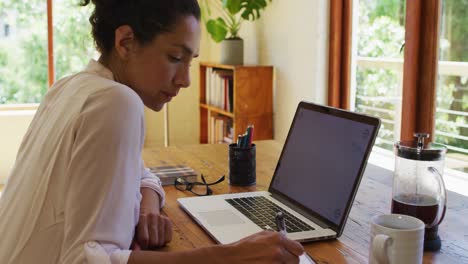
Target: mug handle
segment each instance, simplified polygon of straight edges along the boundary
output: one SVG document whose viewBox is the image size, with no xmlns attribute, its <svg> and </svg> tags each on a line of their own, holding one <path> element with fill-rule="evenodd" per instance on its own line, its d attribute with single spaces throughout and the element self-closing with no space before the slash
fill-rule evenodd
<svg viewBox="0 0 468 264">
<path fill-rule="evenodd" d="M 392 242 L 392 238 L 384 234 L 377 234 L 374 238 L 372 242 L 372 254 L 375 258 L 379 264 L 384 264 L 389 263 L 388 252 L 388 247 Z"/>
</svg>

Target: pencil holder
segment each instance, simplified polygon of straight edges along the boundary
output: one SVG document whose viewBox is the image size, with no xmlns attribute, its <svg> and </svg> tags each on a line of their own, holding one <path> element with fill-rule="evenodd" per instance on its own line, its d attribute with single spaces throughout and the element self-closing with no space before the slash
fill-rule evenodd
<svg viewBox="0 0 468 264">
<path fill-rule="evenodd" d="M 252 144 L 251 147 L 243 148 L 237 146 L 237 144 L 229 144 L 229 183 L 232 185 L 244 186 L 248 186 L 256 184 L 256 148 L 255 144 Z"/>
</svg>

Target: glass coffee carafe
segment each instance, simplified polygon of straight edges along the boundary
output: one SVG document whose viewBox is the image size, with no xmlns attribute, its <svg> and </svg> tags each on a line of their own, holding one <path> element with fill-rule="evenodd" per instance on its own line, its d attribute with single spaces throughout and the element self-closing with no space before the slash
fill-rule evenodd
<svg viewBox="0 0 468 264">
<path fill-rule="evenodd" d="M 394 148 L 396 158 L 393 184 L 392 213 L 403 214 L 413 216 L 418 218 L 424 222 L 426 227 L 425 232 L 424 250 L 429 251 L 436 251 L 440 249 L 441 245 L 441 241 L 438 235 L 438 226 L 444 218 L 446 207 L 446 191 L 443 179 L 444 158 L 447 150 L 445 146 L 438 144 L 430 143 L 425 145 L 424 140 L 429 138 L 429 134 L 421 133 L 415 133 L 416 140 L 408 142 L 402 141 L 395 143 Z"/>
</svg>

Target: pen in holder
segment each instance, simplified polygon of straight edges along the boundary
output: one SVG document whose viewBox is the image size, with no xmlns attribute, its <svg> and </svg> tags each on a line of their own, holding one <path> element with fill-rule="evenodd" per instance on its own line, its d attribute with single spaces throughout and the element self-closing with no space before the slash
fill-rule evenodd
<svg viewBox="0 0 468 264">
<path fill-rule="evenodd" d="M 229 183 L 232 185 L 244 186 L 248 186 L 256 184 L 256 148 L 255 144 L 251 144 L 250 146 L 246 147 L 238 147 L 238 145 L 234 143 L 229 145 Z"/>
</svg>

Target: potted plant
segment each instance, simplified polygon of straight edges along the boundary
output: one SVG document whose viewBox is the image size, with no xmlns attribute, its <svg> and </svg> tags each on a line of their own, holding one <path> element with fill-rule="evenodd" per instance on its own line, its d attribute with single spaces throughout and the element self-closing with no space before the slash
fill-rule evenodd
<svg viewBox="0 0 468 264">
<path fill-rule="evenodd" d="M 245 20 L 252 21 L 260 18 L 260 13 L 267 5 L 268 1 L 271 2 L 271 0 L 205 0 L 203 6 L 204 21 L 207 30 L 214 41 L 221 44 L 221 63 L 226 64 L 243 65 L 243 41 L 238 34 L 242 24 Z M 211 8 L 214 8 L 220 16 L 215 18 L 210 18 L 212 15 Z"/>
</svg>

